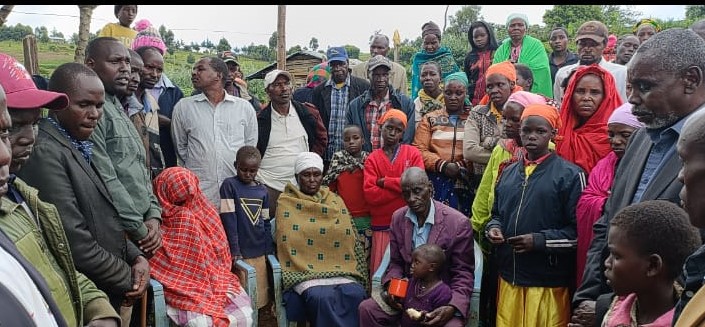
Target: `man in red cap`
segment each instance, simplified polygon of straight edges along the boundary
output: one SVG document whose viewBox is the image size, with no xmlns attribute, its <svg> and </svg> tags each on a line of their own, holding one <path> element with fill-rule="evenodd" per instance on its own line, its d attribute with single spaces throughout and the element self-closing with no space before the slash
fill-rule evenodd
<svg viewBox="0 0 705 327">
<path fill-rule="evenodd" d="M 68 106 L 68 98 L 65 94 L 37 89 L 30 75 L 20 63 L 10 56 L 0 53 L 0 84 L 5 91 L 8 107 L 13 127 L 9 130 L 12 158 L 9 169 L 9 179 L 3 181 L 7 186 L 7 193 L 0 198 L 0 228 L 17 246 L 22 255 L 27 258 L 45 280 L 51 290 L 51 294 L 68 326 L 86 325 L 93 326 L 117 326 L 120 318 L 109 302 L 106 294 L 98 289 L 95 284 L 84 275 L 76 271 L 66 235 L 62 227 L 61 220 L 54 205 L 40 200 L 37 194 L 39 192 L 15 176 L 32 153 L 42 109 L 61 110 Z"/>
</svg>

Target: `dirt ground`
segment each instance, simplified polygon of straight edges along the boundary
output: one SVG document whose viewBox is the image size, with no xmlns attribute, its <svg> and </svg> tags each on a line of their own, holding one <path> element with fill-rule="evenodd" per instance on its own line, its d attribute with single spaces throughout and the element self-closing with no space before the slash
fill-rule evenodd
<svg viewBox="0 0 705 327">
<path fill-rule="evenodd" d="M 272 307 L 274 302 L 270 302 L 268 305 L 259 310 L 258 323 L 258 327 L 277 327 L 277 320 L 273 313 Z"/>
</svg>

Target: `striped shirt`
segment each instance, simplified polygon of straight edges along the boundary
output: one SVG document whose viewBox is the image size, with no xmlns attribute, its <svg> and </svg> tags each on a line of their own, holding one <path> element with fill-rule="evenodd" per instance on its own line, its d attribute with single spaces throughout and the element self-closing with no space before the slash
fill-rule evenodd
<svg viewBox="0 0 705 327">
<path fill-rule="evenodd" d="M 328 147 L 325 155 L 325 159 L 330 160 L 334 153 L 343 149 L 343 141 L 342 136 L 345 123 L 345 116 L 348 109 L 348 97 L 350 86 L 350 78 L 349 75 L 342 84 L 337 84 L 330 78 L 326 83 L 332 86 L 331 99 L 331 106 L 330 119 L 328 129 Z"/>
</svg>

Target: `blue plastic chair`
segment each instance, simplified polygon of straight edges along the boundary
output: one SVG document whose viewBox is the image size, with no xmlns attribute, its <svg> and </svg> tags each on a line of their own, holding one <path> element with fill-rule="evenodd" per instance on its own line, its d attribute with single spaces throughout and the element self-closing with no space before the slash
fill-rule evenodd
<svg viewBox="0 0 705 327">
<path fill-rule="evenodd" d="M 256 273 L 255 268 L 248 264 L 242 260 L 237 260 L 235 267 L 243 285 L 243 287 L 251 299 L 251 305 L 253 309 L 253 326 L 258 326 L 257 293 L 256 285 L 257 285 Z M 174 325 L 168 316 L 166 310 L 166 306 L 163 287 L 161 283 L 154 279 L 150 279 L 150 285 L 152 297 L 152 309 L 154 313 L 154 319 L 155 323 L 154 327 L 169 327 Z"/>
<path fill-rule="evenodd" d="M 483 265 L 484 260 L 482 251 L 478 243 L 474 240 L 474 258 L 475 262 L 473 291 L 470 303 L 470 311 L 468 315 L 467 327 L 479 327 L 479 312 Z M 380 291 L 382 286 L 381 281 L 386 271 L 390 261 L 390 248 L 388 245 L 379 267 L 372 276 L 372 291 Z"/>
<path fill-rule="evenodd" d="M 286 314 L 283 301 L 282 277 L 281 266 L 276 256 L 272 255 L 267 255 L 267 259 L 269 266 L 272 271 L 273 279 L 275 307 L 276 313 L 277 322 L 279 327 L 288 327 L 289 323 Z"/>
</svg>

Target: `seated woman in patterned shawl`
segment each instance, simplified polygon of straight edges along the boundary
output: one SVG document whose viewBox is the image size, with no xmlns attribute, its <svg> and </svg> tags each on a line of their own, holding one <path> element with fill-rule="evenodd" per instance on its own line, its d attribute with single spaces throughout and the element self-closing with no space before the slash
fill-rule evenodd
<svg viewBox="0 0 705 327">
<path fill-rule="evenodd" d="M 321 187 L 323 166 L 322 158 L 318 154 L 311 152 L 303 152 L 298 155 L 295 164 L 295 175 L 298 186 L 288 183 L 279 198 L 276 211 L 275 237 L 278 257 L 281 264 L 285 307 L 288 320 L 301 322 L 308 320 L 312 326 L 346 326 L 355 327 L 359 326 L 357 308 L 361 301 L 366 297 L 367 271 L 362 243 L 356 238 L 356 230 L 343 200 L 325 186 Z"/>
</svg>

